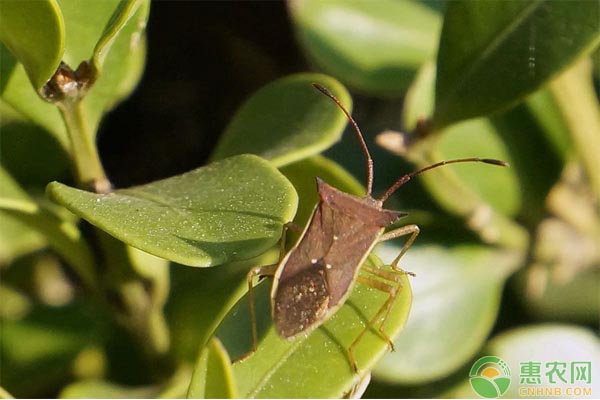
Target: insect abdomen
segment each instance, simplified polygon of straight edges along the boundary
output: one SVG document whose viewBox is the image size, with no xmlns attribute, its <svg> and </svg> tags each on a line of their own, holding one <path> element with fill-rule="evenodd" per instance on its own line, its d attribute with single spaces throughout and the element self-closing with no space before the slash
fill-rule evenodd
<svg viewBox="0 0 600 400">
<path fill-rule="evenodd" d="M 277 291 L 274 301 L 273 317 L 275 325 L 280 336 L 287 338 L 292 337 L 299 333 L 304 331 L 309 327 L 322 319 L 328 308 L 329 298 L 323 267 L 319 262 L 310 267 L 284 280 L 279 282 Z"/>
</svg>

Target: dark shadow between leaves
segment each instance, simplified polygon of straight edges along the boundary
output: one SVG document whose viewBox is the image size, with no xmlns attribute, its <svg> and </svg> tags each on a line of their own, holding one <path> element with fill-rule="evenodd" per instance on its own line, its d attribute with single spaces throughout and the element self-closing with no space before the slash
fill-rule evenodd
<svg viewBox="0 0 600 400">
<path fill-rule="evenodd" d="M 1 41 L 0 44 L 0 95 L 3 94 L 9 81 L 11 76 L 15 69 L 17 64 L 16 60 L 12 54 Z"/>
<path fill-rule="evenodd" d="M 56 180 L 64 180 L 68 174 L 69 166 L 68 156 L 55 137 L 39 127 L 30 123 L 14 121 L 1 126 L 2 133 L 0 137 L 0 155 L 1 165 L 22 185 L 26 187 L 35 186 L 43 188 L 49 182 Z"/>
</svg>

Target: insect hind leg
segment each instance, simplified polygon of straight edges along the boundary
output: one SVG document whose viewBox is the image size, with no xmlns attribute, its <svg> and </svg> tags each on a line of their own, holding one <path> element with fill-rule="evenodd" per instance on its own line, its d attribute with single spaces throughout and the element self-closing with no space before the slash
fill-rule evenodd
<svg viewBox="0 0 600 400">
<path fill-rule="evenodd" d="M 388 293 L 388 297 L 386 301 L 369 321 L 361 332 L 354 340 L 348 348 L 348 355 L 349 361 L 354 372 L 357 373 L 358 369 L 354 355 L 354 351 L 356 347 L 365 334 L 376 326 L 379 320 L 380 322 L 376 332 L 388 345 L 393 352 L 395 350 L 393 343 L 389 336 L 384 331 L 385 322 L 387 319 L 392 308 L 393 303 L 402 287 L 402 277 L 407 273 L 396 268 L 389 270 L 369 266 L 365 264 L 361 267 L 361 271 L 369 273 L 374 277 L 357 276 L 357 282 L 364 284 L 378 290 Z"/>
</svg>

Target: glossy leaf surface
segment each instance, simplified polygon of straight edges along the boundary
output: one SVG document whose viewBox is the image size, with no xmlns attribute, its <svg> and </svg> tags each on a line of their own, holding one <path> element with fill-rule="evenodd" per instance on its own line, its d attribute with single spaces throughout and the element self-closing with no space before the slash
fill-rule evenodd
<svg viewBox="0 0 600 400">
<path fill-rule="evenodd" d="M 347 121 L 344 115 L 330 100 L 311 85 L 314 82 L 320 83 L 334 94 L 347 108 L 351 110 L 351 99 L 346 89 L 336 79 L 320 74 L 297 74 L 276 81 L 262 88 L 247 100 L 237 112 L 222 136 L 212 155 L 212 159 L 218 159 L 237 154 L 250 153 L 259 155 L 279 167 L 321 152 L 339 140 Z"/>
<path fill-rule="evenodd" d="M 187 265 L 200 266 L 211 266 L 237 259 L 249 258 L 263 252 L 277 241 L 281 233 L 282 224 L 291 220 L 296 209 L 297 198 L 293 188 L 282 175 L 267 162 L 253 155 L 242 155 L 217 162 L 184 174 L 145 185 L 120 190 L 107 194 L 96 194 L 72 188 L 56 182 L 48 185 L 48 192 L 55 201 L 124 242 L 152 254 Z"/>
<path fill-rule="evenodd" d="M 600 40 L 600 25 L 598 19 L 600 3 L 593 1 L 572 2 L 566 1 L 536 0 L 524 2 L 490 1 L 486 2 L 454 1 L 449 3 L 446 11 L 438 56 L 438 71 L 434 125 L 441 127 L 468 118 L 485 115 L 510 106 L 534 91 L 581 55 L 591 51 Z"/>
<path fill-rule="evenodd" d="M 428 7 L 416 1 L 406 0 L 398 2 L 393 0 L 365 1 L 299 1 L 290 1 L 289 8 L 299 41 L 310 58 L 326 72 L 355 88 L 368 93 L 380 95 L 399 95 L 405 90 L 418 67 L 425 61 L 433 58 L 436 50 L 441 21 L 438 15 Z"/>
<path fill-rule="evenodd" d="M 63 55 L 65 43 L 65 28 L 62 14 L 59 6 L 55 0 L 41 0 L 37 1 L 0 1 L 0 40 L 11 52 L 14 57 L 22 64 L 31 83 L 38 92 L 46 82 L 51 78 L 59 64 Z"/>
</svg>

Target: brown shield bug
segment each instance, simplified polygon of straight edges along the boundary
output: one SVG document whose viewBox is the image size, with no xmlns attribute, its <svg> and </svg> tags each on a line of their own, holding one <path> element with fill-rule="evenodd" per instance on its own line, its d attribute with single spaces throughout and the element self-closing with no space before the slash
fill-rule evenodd
<svg viewBox="0 0 600 400">
<path fill-rule="evenodd" d="M 347 117 L 353 127 L 367 161 L 367 187 L 365 197 L 360 197 L 343 192 L 317 178 L 317 189 L 320 199 L 297 243 L 286 254 L 285 249 L 285 234 L 290 225 L 286 224 L 282 235 L 280 261 L 276 264 L 252 268 L 247 276 L 253 346 L 254 351 L 257 345 L 256 318 L 254 308 L 253 286 L 254 276 L 274 276 L 271 292 L 271 313 L 276 330 L 281 337 L 291 339 L 300 334 L 307 334 L 322 324 L 342 306 L 349 295 L 355 282 L 359 282 L 388 293 L 389 297 L 348 349 L 349 362 L 355 372 L 359 371 L 352 351 L 362 336 L 381 319 L 377 332 L 393 348 L 392 342 L 383 331 L 384 324 L 400 286 L 400 275 L 409 273 L 398 267 L 399 262 L 419 233 L 419 228 L 414 223 L 385 232 L 386 228 L 408 214 L 384 209 L 383 204 L 396 190 L 417 175 L 434 168 L 453 163 L 480 162 L 501 166 L 508 166 L 504 161 L 484 158 L 465 158 L 442 161 L 402 176 L 377 199 L 371 197 L 373 182 L 373 162 L 359 127 L 350 114 L 336 97 L 318 83 L 312 85 L 333 101 Z M 410 235 L 389 269 L 376 268 L 365 264 L 365 260 L 377 243 Z M 376 279 L 359 275 L 359 271 L 373 275 Z"/>
</svg>

